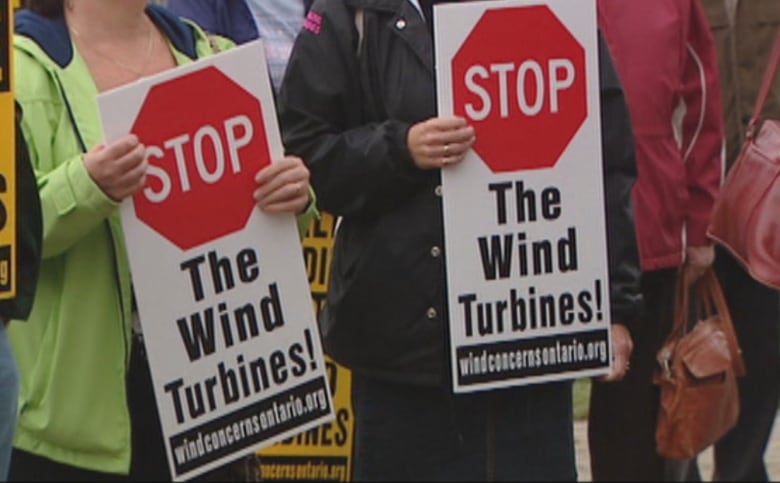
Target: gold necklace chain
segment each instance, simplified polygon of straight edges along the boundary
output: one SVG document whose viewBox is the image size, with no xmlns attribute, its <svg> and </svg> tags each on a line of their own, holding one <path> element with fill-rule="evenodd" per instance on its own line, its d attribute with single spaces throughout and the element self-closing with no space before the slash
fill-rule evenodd
<svg viewBox="0 0 780 483">
<path fill-rule="evenodd" d="M 74 35 L 76 37 L 83 41 L 83 45 L 90 49 L 94 53 L 117 66 L 134 74 L 139 77 L 143 77 L 150 61 L 153 43 L 153 30 L 150 26 L 148 29 L 148 37 L 146 51 L 143 64 L 141 65 L 140 70 L 116 59 L 102 52 L 88 44 L 86 40 L 82 36 L 78 30 L 74 27 L 70 26 L 70 29 Z"/>
</svg>

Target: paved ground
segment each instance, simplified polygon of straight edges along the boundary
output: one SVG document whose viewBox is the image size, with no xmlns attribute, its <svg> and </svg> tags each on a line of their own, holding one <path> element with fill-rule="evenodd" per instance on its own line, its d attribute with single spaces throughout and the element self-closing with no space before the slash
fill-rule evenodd
<svg viewBox="0 0 780 483">
<path fill-rule="evenodd" d="M 577 422 L 575 425 L 575 440 L 577 451 L 577 459 L 578 465 L 579 481 L 591 481 L 591 475 L 588 454 L 586 433 L 587 429 L 585 422 Z M 777 417 L 769 447 L 766 453 L 766 458 L 771 481 L 780 481 L 780 417 Z M 703 453 L 699 459 L 699 463 L 702 476 L 705 481 L 710 481 L 712 472 L 712 451 L 708 450 Z"/>
</svg>

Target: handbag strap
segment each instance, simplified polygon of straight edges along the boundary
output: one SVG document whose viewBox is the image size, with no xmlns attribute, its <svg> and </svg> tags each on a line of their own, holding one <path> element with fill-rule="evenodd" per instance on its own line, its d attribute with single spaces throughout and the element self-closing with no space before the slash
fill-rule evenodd
<svg viewBox="0 0 780 483">
<path fill-rule="evenodd" d="M 711 303 L 714 303 L 715 309 L 719 318 L 721 327 L 726 337 L 730 352 L 732 355 L 732 360 L 735 373 L 739 376 L 744 375 L 746 371 L 742 354 L 738 341 L 728 306 L 720 284 L 713 269 L 709 268 L 702 276 L 696 287 L 698 298 L 703 301 L 708 310 L 712 310 Z"/>
<path fill-rule="evenodd" d="M 681 338 L 688 331 L 688 319 L 690 299 L 690 295 L 689 285 L 684 267 L 679 267 L 676 280 L 674 319 L 672 330 L 667 339 L 669 341 Z"/>
<path fill-rule="evenodd" d="M 776 75 L 780 61 L 780 31 L 778 31 L 775 40 L 773 50 L 769 59 L 762 83 L 751 120 L 750 120 L 747 131 L 747 139 L 752 140 L 755 134 L 755 129 L 758 122 L 761 117 L 763 110 L 765 104 Z"/>
</svg>

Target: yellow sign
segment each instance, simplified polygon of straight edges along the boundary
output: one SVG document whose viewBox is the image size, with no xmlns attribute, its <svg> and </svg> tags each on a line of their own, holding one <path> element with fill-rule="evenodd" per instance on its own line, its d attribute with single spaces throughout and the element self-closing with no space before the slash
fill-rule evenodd
<svg viewBox="0 0 780 483">
<path fill-rule="evenodd" d="M 15 161 L 15 115 L 13 95 L 12 69 L 12 3 L 8 0 L 0 0 L 0 299 L 14 298 L 16 291 L 16 214 L 15 198 L 16 184 Z"/>
<path fill-rule="evenodd" d="M 327 370 L 337 418 L 333 421 L 259 452 L 261 476 L 263 480 L 351 481 L 352 459 L 354 440 L 354 420 L 351 402 L 351 372 L 327 359 Z M 315 313 L 319 316 L 324 305 L 333 253 L 333 245 L 335 233 L 335 218 L 324 213 L 321 219 L 313 222 L 303 243 L 303 252 L 308 274 Z"/>
</svg>

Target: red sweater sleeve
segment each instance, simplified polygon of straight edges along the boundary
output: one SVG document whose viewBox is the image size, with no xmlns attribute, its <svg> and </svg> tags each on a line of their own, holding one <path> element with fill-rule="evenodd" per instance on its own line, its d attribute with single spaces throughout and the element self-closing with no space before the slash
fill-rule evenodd
<svg viewBox="0 0 780 483">
<path fill-rule="evenodd" d="M 699 0 L 691 0 L 686 45 L 683 55 L 683 73 L 681 97 L 685 114 L 682 121 L 682 146 L 686 170 L 689 199 L 686 212 L 686 235 L 688 246 L 700 246 L 709 244 L 706 231 L 712 209 L 721 184 L 725 167 L 724 134 L 721 92 L 716 47 L 704 12 Z"/>
</svg>

